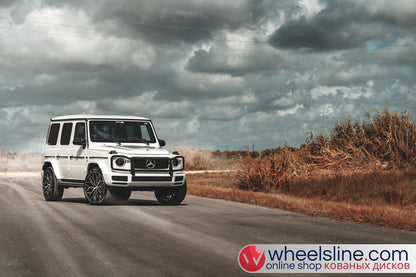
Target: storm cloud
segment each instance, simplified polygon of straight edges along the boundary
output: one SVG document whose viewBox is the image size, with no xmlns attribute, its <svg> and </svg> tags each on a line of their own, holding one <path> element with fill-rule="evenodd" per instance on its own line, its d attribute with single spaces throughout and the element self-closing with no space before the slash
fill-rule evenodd
<svg viewBox="0 0 416 277">
<path fill-rule="evenodd" d="M 360 47 L 370 40 L 383 40 L 389 37 L 384 26 L 372 18 L 373 17 L 365 7 L 357 3 L 340 1 L 328 1 L 327 6 L 311 18 L 304 16 L 287 22 L 280 27 L 274 32 L 269 40 L 270 44 L 276 47 L 300 49 L 298 48 L 304 48 L 316 51 L 324 51 L 350 49 Z"/>
<path fill-rule="evenodd" d="M 0 148 L 5 150 L 42 151 L 49 120 L 53 116 L 82 113 L 138 115 L 151 118 L 156 125 L 159 136 L 167 140 L 169 146 L 187 146 L 203 148 L 241 150 L 246 145 L 254 145 L 257 150 L 287 144 L 298 146 L 305 142 L 305 134 L 310 130 L 327 133 L 334 121 L 348 115 L 364 116 L 365 112 L 387 106 L 393 110 L 407 109 L 415 115 L 416 99 L 415 89 L 416 47 L 414 34 L 416 30 L 416 2 L 408 0 L 393 1 L 321 1 L 317 0 L 279 1 L 270 0 L 212 1 L 187 0 L 169 1 L 58 1 L 23 0 L 0 2 Z"/>
</svg>

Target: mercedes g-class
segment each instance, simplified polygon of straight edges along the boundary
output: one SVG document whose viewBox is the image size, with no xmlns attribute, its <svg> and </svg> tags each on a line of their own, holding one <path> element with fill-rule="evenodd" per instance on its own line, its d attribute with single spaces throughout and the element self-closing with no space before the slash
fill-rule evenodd
<svg viewBox="0 0 416 277">
<path fill-rule="evenodd" d="M 176 152 L 171 153 L 162 147 L 166 144 L 164 140 L 158 139 L 151 120 L 141 117 L 123 116 L 79 115 L 52 117 L 50 124 L 46 142 L 45 155 L 42 171 L 42 185 L 44 198 L 48 201 L 61 201 L 65 188 L 78 187 L 83 188 L 86 200 L 91 204 L 100 204 L 117 199 L 128 201 L 132 191 L 154 191 L 156 198 L 160 203 L 170 205 L 178 205 L 184 200 L 187 188 L 184 170 L 185 159 Z"/>
</svg>

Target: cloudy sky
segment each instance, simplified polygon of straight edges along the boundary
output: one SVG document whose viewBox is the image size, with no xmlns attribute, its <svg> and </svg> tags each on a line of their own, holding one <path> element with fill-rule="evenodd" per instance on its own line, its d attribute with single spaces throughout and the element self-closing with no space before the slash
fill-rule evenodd
<svg viewBox="0 0 416 277">
<path fill-rule="evenodd" d="M 216 150 L 240 150 L 246 145 L 254 146 L 256 150 L 284 145 L 285 141 L 290 145 L 299 146 L 304 143 L 307 131 L 328 132 L 334 121 L 349 115 L 355 118 L 363 118 L 366 110 L 382 109 L 385 105 L 392 110 L 406 109 L 416 116 L 416 0 L 360 0 L 354 1 L 278 0 L 128 0 L 108 1 L 0 0 L 0 149 L 31 152 L 42 151 L 50 118 L 54 116 L 80 113 L 137 115 L 151 118 L 156 126 L 159 137 L 166 139 L 169 146 L 188 146 Z"/>
</svg>

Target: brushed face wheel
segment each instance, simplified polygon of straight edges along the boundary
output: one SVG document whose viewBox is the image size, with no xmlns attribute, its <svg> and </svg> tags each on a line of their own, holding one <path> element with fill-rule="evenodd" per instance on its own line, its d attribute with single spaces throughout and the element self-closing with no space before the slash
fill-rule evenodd
<svg viewBox="0 0 416 277">
<path fill-rule="evenodd" d="M 45 199 L 47 199 L 51 198 L 53 192 L 53 188 L 54 184 L 53 175 L 50 169 L 51 168 L 49 168 L 45 170 L 43 180 L 43 192 Z"/>
<path fill-rule="evenodd" d="M 44 174 L 42 182 L 42 187 L 43 193 L 45 200 L 50 201 L 58 201 L 62 199 L 64 189 L 63 188 L 58 186 L 54 172 L 52 168 L 48 167 L 44 170 Z"/>
<path fill-rule="evenodd" d="M 95 168 L 89 172 L 86 177 L 86 179 L 84 185 L 84 194 L 88 202 L 95 205 L 103 203 L 108 197 L 107 197 L 110 193 L 104 181 L 103 175 L 102 174 L 99 169 Z"/>
</svg>

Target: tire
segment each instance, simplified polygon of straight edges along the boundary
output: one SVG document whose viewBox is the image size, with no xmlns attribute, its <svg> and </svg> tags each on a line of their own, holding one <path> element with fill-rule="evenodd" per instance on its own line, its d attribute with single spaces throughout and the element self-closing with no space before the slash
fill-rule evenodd
<svg viewBox="0 0 416 277">
<path fill-rule="evenodd" d="M 113 187 L 115 188 L 111 188 L 111 190 L 114 195 L 115 200 L 128 201 L 131 195 L 131 190 L 127 188 L 123 188 Z"/>
<path fill-rule="evenodd" d="M 57 201 L 61 200 L 63 195 L 64 189 L 63 187 L 58 186 L 57 180 L 52 167 L 47 167 L 44 171 L 43 179 L 42 181 L 42 185 L 43 195 L 46 201 Z"/>
<path fill-rule="evenodd" d="M 112 194 L 105 183 L 103 176 L 99 168 L 94 168 L 89 171 L 86 177 L 84 184 L 84 194 L 86 199 L 89 203 L 93 205 L 97 205 L 109 202 L 114 199 L 113 198 Z"/>
<path fill-rule="evenodd" d="M 161 204 L 166 205 L 179 205 L 184 199 L 186 195 L 187 190 L 187 186 L 186 181 L 185 182 L 182 186 L 178 187 L 168 188 L 162 188 L 155 190 L 155 195 L 157 199 Z"/>
</svg>

